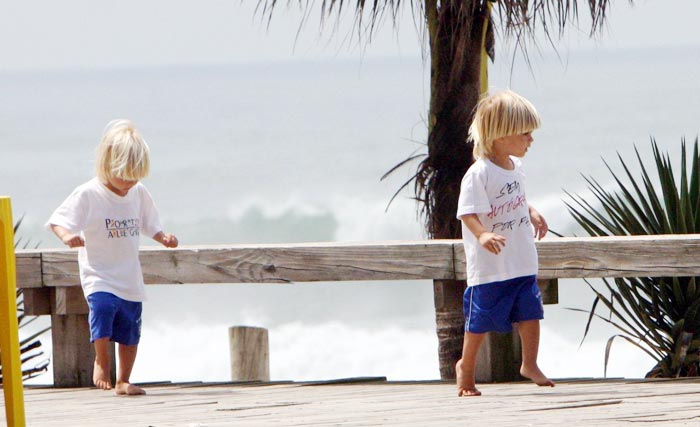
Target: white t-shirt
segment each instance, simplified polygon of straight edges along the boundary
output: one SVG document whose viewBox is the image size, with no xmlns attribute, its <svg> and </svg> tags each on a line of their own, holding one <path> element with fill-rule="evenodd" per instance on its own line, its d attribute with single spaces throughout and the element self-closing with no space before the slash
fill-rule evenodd
<svg viewBox="0 0 700 427">
<path fill-rule="evenodd" d="M 139 183 L 132 187 L 124 197 L 119 196 L 111 191 L 96 178 L 76 188 L 51 216 L 45 226 L 58 225 L 73 233 L 81 235 L 85 242 L 85 246 L 79 248 L 79 263 L 82 288 L 86 297 L 95 292 L 108 292 L 128 301 L 144 301 L 146 296 L 139 256 L 139 239 L 141 232 L 150 238 L 162 230 L 156 208 L 146 187 Z"/>
<path fill-rule="evenodd" d="M 479 159 L 470 167 L 462 180 L 457 212 L 457 218 L 461 220 L 461 216 L 475 213 L 486 230 L 506 237 L 506 243 L 499 254 L 494 254 L 483 248 L 470 230 L 462 223 L 462 234 L 466 257 L 468 286 L 477 285 L 537 274 L 538 268 L 538 259 L 533 237 L 534 230 L 530 222 L 529 208 L 525 193 L 525 176 L 521 168 L 520 159 L 510 157 L 514 165 L 514 170 L 503 169 L 487 159 Z"/>
</svg>

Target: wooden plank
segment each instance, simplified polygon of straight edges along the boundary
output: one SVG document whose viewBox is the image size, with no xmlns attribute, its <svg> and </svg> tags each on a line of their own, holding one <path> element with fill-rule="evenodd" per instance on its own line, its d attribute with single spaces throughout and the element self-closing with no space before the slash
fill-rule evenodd
<svg viewBox="0 0 700 427">
<path fill-rule="evenodd" d="M 60 315 L 53 314 L 51 318 L 53 382 L 55 387 L 90 387 L 94 384 L 92 376 L 95 356 L 94 346 L 90 342 L 90 334 L 88 318 L 88 314 Z M 114 343 L 110 343 L 110 379 L 114 385 L 116 378 L 116 366 L 115 347 Z"/>
<path fill-rule="evenodd" d="M 463 294 L 467 284 L 463 281 L 449 280 L 433 280 L 433 287 L 436 327 L 436 331 L 438 338 L 438 357 L 440 374 L 441 378 L 456 378 L 455 363 L 462 355 L 464 327 L 465 320 L 463 310 Z"/>
<path fill-rule="evenodd" d="M 623 277 L 667 277 L 700 275 L 700 234 L 688 235 L 624 236 L 596 237 L 577 237 L 549 238 L 536 242 L 539 259 L 538 279 L 571 278 Z M 466 280 L 466 267 L 463 246 L 461 240 L 453 240 L 455 247 L 455 274 L 458 279 Z"/>
<path fill-rule="evenodd" d="M 689 426 L 698 424 L 697 393 L 700 382 L 696 379 L 680 379 L 667 381 L 611 380 L 598 379 L 587 381 L 560 381 L 555 388 L 533 386 L 531 382 L 484 384 L 478 385 L 483 394 L 480 398 L 457 398 L 455 384 L 435 382 L 379 382 L 317 385 L 310 387 L 297 383 L 244 385 L 240 384 L 146 385 L 147 395 L 131 398 L 121 398 L 92 388 L 74 389 L 24 388 L 28 425 L 35 427 L 170 426 L 200 425 L 210 427 L 239 426 L 352 426 L 449 427 L 458 425 L 517 426 L 628 426 L 643 425 Z M 4 411 L 0 411 L 0 423 L 4 422 Z"/>
<path fill-rule="evenodd" d="M 453 277 L 452 245 L 448 242 L 436 241 L 379 243 L 325 243 L 188 247 L 169 250 L 160 248 L 142 248 L 141 257 L 145 282 L 149 284 L 249 283 L 282 283 L 328 281 L 447 279 Z M 43 258 L 44 283 L 48 286 L 69 286 L 79 282 L 76 251 L 46 251 Z"/>
<path fill-rule="evenodd" d="M 324 243 L 257 245 L 195 246 L 175 249 L 145 248 L 140 251 L 146 284 L 249 283 L 283 283 L 325 281 L 408 280 L 466 280 L 466 267 L 462 243 L 458 240 L 432 240 L 434 241 L 355 243 Z M 697 255 L 700 251 L 700 235 L 665 235 L 657 236 L 578 237 L 551 238 L 536 242 L 540 261 L 539 279 L 565 278 L 658 276 L 679 276 L 700 275 L 700 263 Z M 76 251 L 50 250 L 42 252 L 43 283 L 47 286 L 75 286 L 79 281 Z"/>
<path fill-rule="evenodd" d="M 89 314 L 89 309 L 82 290 L 81 286 L 74 286 L 66 287 L 55 287 L 55 303 L 54 314 L 62 315 L 85 314 Z"/>
<path fill-rule="evenodd" d="M 513 323 L 514 330 L 508 333 L 487 333 L 477 353 L 477 360 L 475 376 L 477 383 L 506 382 L 511 382 L 521 380 L 520 369 L 522 363 L 521 344 L 517 329 L 518 325 Z"/>
<path fill-rule="evenodd" d="M 41 261 L 41 251 L 35 250 L 17 250 L 15 254 L 16 256 L 16 263 L 17 285 L 18 288 L 37 288 L 42 286 Z"/>
<path fill-rule="evenodd" d="M 231 381 L 270 381 L 269 363 L 269 335 L 267 329 L 258 327 L 242 326 L 229 327 L 229 341 L 231 376 Z"/>
<path fill-rule="evenodd" d="M 23 306 L 25 315 L 33 316 L 46 315 L 51 314 L 51 297 L 52 289 L 47 287 L 41 288 L 23 288 Z"/>
<path fill-rule="evenodd" d="M 77 250 L 48 250 L 42 253 L 42 268 L 43 282 L 45 286 L 79 286 L 80 280 L 77 258 Z"/>
<path fill-rule="evenodd" d="M 214 248 L 187 248 L 169 251 L 148 249 L 141 251 L 141 258 L 146 282 L 151 284 L 188 283 L 282 283 L 328 281 L 387 280 L 408 280 L 453 278 L 452 251 L 451 245 L 437 241 L 425 242 L 373 243 L 321 243 L 278 245 L 234 246 Z"/>
<path fill-rule="evenodd" d="M 658 235 L 654 236 L 577 237 L 553 238 L 537 242 L 540 264 L 539 277 L 543 279 L 554 278 L 623 277 L 651 277 L 700 275 L 700 264 L 699 260 L 700 248 L 700 235 Z"/>
<path fill-rule="evenodd" d="M 53 367 L 54 385 L 58 387 L 92 386 L 92 371 L 94 360 L 94 350 L 89 341 L 90 335 L 87 315 L 75 315 L 67 316 L 51 315 L 51 321 L 52 327 L 51 331 L 52 335 L 53 358 L 52 363 Z"/>
<path fill-rule="evenodd" d="M 559 300 L 558 285 L 558 279 L 538 279 L 538 284 L 542 297 L 543 304 L 558 304 Z"/>
</svg>

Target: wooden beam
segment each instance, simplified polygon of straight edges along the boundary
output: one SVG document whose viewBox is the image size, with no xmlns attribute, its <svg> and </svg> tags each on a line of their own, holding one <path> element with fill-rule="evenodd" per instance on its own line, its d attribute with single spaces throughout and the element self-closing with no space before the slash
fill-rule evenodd
<svg viewBox="0 0 700 427">
<path fill-rule="evenodd" d="M 64 286 L 55 288 L 55 306 L 53 314 L 63 315 L 86 314 L 90 312 L 82 290 L 80 286 Z"/>
<path fill-rule="evenodd" d="M 464 329 L 463 294 L 466 288 L 466 282 L 451 280 L 434 280 L 433 283 L 436 326 L 436 332 L 438 336 L 438 354 L 440 362 L 439 366 L 441 378 L 447 378 L 451 379 L 456 377 L 455 362 L 461 357 L 462 353 Z"/>
<path fill-rule="evenodd" d="M 500 333 L 487 333 L 477 353 L 477 363 L 475 376 L 477 383 L 488 382 L 511 382 L 523 379 L 520 375 L 519 371 L 522 363 L 521 344 L 517 329 L 517 324 L 513 324 L 513 331 L 504 334 Z"/>
<path fill-rule="evenodd" d="M 90 342 L 90 333 L 87 314 L 77 314 L 75 315 L 51 315 L 53 356 L 53 364 L 54 387 L 89 387 L 93 385 L 93 371 L 95 355 L 94 346 Z M 112 384 L 114 384 L 116 377 L 116 363 L 114 343 L 110 343 L 110 362 L 111 366 L 110 373 Z"/>
<path fill-rule="evenodd" d="M 558 279 L 538 279 L 538 285 L 541 293 L 543 304 L 558 304 L 559 302 L 558 283 Z"/>
<path fill-rule="evenodd" d="M 622 277 L 663 277 L 700 275 L 700 235 L 658 235 L 654 236 L 576 237 L 553 238 L 537 242 L 540 265 L 539 279 L 557 278 Z"/>
<path fill-rule="evenodd" d="M 393 280 L 466 280 L 466 268 L 463 248 L 460 240 L 416 241 L 357 243 L 316 243 L 294 244 L 195 246 L 174 249 L 142 248 L 141 257 L 146 284 L 255 283 L 274 283 Z M 700 276 L 700 235 L 659 235 L 653 236 L 578 237 L 550 238 L 536 242 L 539 255 L 538 279 L 609 277 L 623 277 Z M 17 251 L 20 281 L 18 286 L 24 288 L 42 286 L 76 286 L 79 280 L 76 250 L 45 250 L 41 251 Z"/>
<path fill-rule="evenodd" d="M 538 279 L 573 278 L 624 277 L 667 277 L 700 275 L 700 235 L 682 235 L 628 236 L 547 238 L 536 242 L 539 259 Z M 458 279 L 466 279 L 466 270 L 465 257 L 462 242 L 454 239 L 455 249 L 455 273 Z"/>
<path fill-rule="evenodd" d="M 240 326 L 229 327 L 229 339 L 231 374 L 231 381 L 270 381 L 269 364 L 269 337 L 268 330 L 260 327 Z"/>
<path fill-rule="evenodd" d="M 47 250 L 42 255 L 42 270 L 43 282 L 45 286 L 75 286 L 80 284 L 79 269 L 77 259 L 77 250 L 68 251 L 64 250 Z"/>
<path fill-rule="evenodd" d="M 448 279 L 454 276 L 451 243 L 438 241 L 422 241 L 424 242 L 328 243 L 187 247 L 169 250 L 160 248 L 145 248 L 140 251 L 145 283 L 152 284 L 251 283 L 283 283 L 329 281 Z M 48 286 L 69 286 L 79 282 L 76 251 L 46 251 L 43 257 L 44 284 Z"/>
<path fill-rule="evenodd" d="M 23 304 L 24 314 L 30 316 L 46 315 L 51 314 L 51 298 L 52 288 L 44 287 L 42 288 L 25 288 L 22 290 L 23 294 Z"/>
<path fill-rule="evenodd" d="M 16 263 L 17 285 L 18 288 L 38 288 L 42 286 L 41 261 L 41 252 L 37 250 L 29 250 L 25 251 L 16 251 Z"/>
</svg>

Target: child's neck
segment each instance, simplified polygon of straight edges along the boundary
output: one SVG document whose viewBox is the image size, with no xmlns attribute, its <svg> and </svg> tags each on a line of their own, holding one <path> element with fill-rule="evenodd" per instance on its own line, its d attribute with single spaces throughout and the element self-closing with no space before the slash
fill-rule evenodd
<svg viewBox="0 0 700 427">
<path fill-rule="evenodd" d="M 113 193 L 117 195 L 117 196 L 124 197 L 127 195 L 129 190 L 122 190 L 115 187 L 110 183 L 108 182 L 104 183 L 105 187 Z"/>
<path fill-rule="evenodd" d="M 513 170 L 515 167 L 512 160 L 511 161 L 510 155 L 506 154 L 495 154 L 489 157 L 489 159 L 491 162 L 503 169 L 509 170 Z"/>
</svg>

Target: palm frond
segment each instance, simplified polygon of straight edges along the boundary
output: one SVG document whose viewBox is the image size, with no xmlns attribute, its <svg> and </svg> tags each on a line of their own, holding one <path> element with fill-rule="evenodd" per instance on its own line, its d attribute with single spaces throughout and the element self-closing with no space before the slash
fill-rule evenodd
<svg viewBox="0 0 700 427">
<path fill-rule="evenodd" d="M 650 175 L 638 149 L 634 147 L 636 159 L 640 169 L 640 177 L 635 177 L 619 152 L 618 159 L 624 172 L 619 176 L 608 163 L 604 162 L 616 186 L 616 191 L 608 190 L 592 177 L 583 176 L 595 201 L 590 202 L 581 196 L 565 192 L 570 200 L 564 204 L 576 222 L 592 236 L 700 233 L 700 152 L 696 138 L 690 160 L 685 140 L 681 141 L 680 166 L 676 174 L 669 154 L 661 151 L 653 137 L 651 143 L 656 179 Z M 608 340 L 605 352 L 605 369 L 607 374 L 607 365 L 613 341 L 617 338 L 625 339 L 652 356 L 657 363 L 648 376 L 671 376 L 700 372 L 700 288 L 696 277 L 642 278 L 616 278 L 613 282 L 603 279 L 608 296 L 587 282 L 595 295 L 592 308 L 588 312 L 588 318 L 582 341 L 587 337 L 593 318 L 600 319 L 612 325 L 620 332 Z M 608 311 L 609 317 L 602 316 L 595 310 L 600 304 Z"/>
<path fill-rule="evenodd" d="M 19 345 L 20 349 L 20 361 L 22 377 L 25 380 L 35 377 L 48 370 L 49 359 L 40 359 L 37 363 L 36 359 L 44 355 L 40 350 L 42 343 L 37 339 L 51 328 L 47 327 L 34 332 L 26 337 L 20 339 Z M 20 332 L 37 319 L 35 316 L 29 317 L 25 315 L 24 308 L 24 302 L 22 289 L 18 288 L 15 293 L 16 297 L 17 311 L 17 321 Z M 17 238 L 17 232 L 24 218 L 24 215 L 15 222 L 13 230 L 15 237 L 14 246 L 15 250 L 19 247 L 27 248 L 29 240 L 24 241 L 20 238 Z M 0 385 L 2 382 L 2 367 L 0 364 Z M 28 364 L 31 360 L 34 364 Z"/>
</svg>

